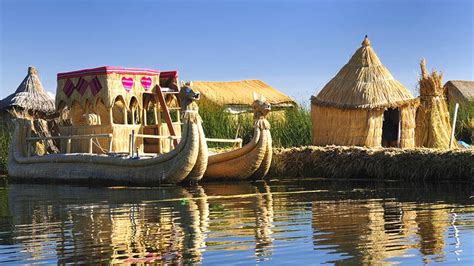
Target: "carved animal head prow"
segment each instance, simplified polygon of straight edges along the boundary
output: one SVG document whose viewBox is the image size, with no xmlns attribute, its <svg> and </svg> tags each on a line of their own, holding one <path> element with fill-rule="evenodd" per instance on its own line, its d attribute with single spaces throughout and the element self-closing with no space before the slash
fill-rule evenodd
<svg viewBox="0 0 474 266">
<path fill-rule="evenodd" d="M 200 99 L 200 93 L 196 91 L 193 90 L 193 83 L 191 82 L 186 82 L 188 83 L 181 82 L 180 91 L 178 96 L 179 96 L 181 106 L 181 110 L 184 111 L 190 109 L 197 109 L 197 104 L 195 103 L 194 102 Z"/>
<path fill-rule="evenodd" d="M 271 109 L 271 105 L 268 103 L 263 95 L 260 95 L 260 97 L 258 97 L 257 93 L 253 92 L 253 98 L 254 100 L 252 104 L 252 108 L 254 113 L 254 119 L 258 119 L 262 117 L 265 118 L 268 113 L 269 113 Z"/>
</svg>

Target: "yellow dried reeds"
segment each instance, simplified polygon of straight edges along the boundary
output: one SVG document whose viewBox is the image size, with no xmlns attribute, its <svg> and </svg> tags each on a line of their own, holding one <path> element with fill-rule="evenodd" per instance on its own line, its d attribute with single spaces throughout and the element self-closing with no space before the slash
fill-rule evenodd
<svg viewBox="0 0 474 266">
<path fill-rule="evenodd" d="M 317 95 L 312 97 L 312 102 L 319 105 L 329 106 L 333 106 L 341 108 L 385 108 L 396 107 L 404 103 L 413 99 L 413 97 L 410 93 L 401 83 L 394 79 L 390 72 L 383 66 L 370 44 L 366 35 L 361 47 L 357 50 L 346 65 L 344 65 L 334 78 L 329 81 Z"/>
<path fill-rule="evenodd" d="M 254 92 L 265 97 L 267 102 L 271 104 L 274 107 L 280 105 L 296 105 L 292 99 L 286 95 L 273 88 L 267 84 L 259 80 L 242 80 L 238 81 L 219 82 L 203 81 L 193 81 L 193 88 L 201 93 L 202 99 L 218 106 L 231 105 L 241 105 L 248 106 L 254 101 L 252 96 Z"/>
<path fill-rule="evenodd" d="M 370 42 L 366 36 L 362 44 L 349 61 L 337 74 L 317 95 L 312 97 L 312 109 L 311 113 L 313 126 L 312 144 L 317 145 L 349 145 L 375 147 L 380 147 L 382 143 L 383 112 L 388 108 L 398 108 L 400 112 L 400 147 L 407 148 L 414 146 L 415 113 L 417 101 L 401 83 L 394 79 L 390 73 L 381 63 L 378 57 L 370 46 Z"/>
<path fill-rule="evenodd" d="M 295 178 L 300 177 L 346 178 L 392 179 L 418 181 L 453 180 L 459 180 L 467 182 L 473 182 L 474 154 L 472 150 L 445 150 L 421 148 L 413 149 L 398 149 L 394 148 L 382 149 L 374 149 L 358 147 L 331 146 L 321 147 L 309 146 L 300 148 L 282 149 L 274 149 L 272 164 L 269 175 L 271 177 Z"/>
<path fill-rule="evenodd" d="M 55 113 L 54 100 L 47 94 L 42 85 L 38 75 L 38 71 L 33 67 L 29 67 L 27 75 L 14 93 L 0 101 L 0 110 L 9 110 L 16 108 L 23 110 L 25 114 L 31 113 L 44 118 L 45 115 L 50 115 Z"/>
<path fill-rule="evenodd" d="M 448 109 L 445 97 L 444 89 L 442 85 L 442 74 L 434 70 L 430 74 L 426 71 L 425 60 L 423 59 L 420 61 L 421 75 L 419 80 L 420 104 L 416 114 L 416 130 L 415 134 L 416 138 L 416 146 L 435 148 L 441 148 L 445 149 L 449 148 L 449 144 L 451 128 Z"/>
</svg>

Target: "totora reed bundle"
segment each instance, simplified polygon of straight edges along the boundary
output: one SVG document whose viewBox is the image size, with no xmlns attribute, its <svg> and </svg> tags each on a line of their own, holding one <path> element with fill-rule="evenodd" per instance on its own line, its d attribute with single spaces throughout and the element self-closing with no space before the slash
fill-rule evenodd
<svg viewBox="0 0 474 266">
<path fill-rule="evenodd" d="M 419 147 L 439 148 L 446 149 L 450 147 L 449 143 L 451 130 L 448 107 L 445 99 L 445 95 L 442 83 L 442 74 L 432 70 L 432 74 L 427 73 L 424 59 L 420 61 L 421 75 L 419 80 L 420 102 L 416 115 L 415 144 Z"/>
<path fill-rule="evenodd" d="M 474 153 L 469 150 L 447 150 L 420 148 L 412 149 L 398 149 L 394 148 L 380 149 L 375 149 L 359 147 L 331 146 L 322 147 L 312 146 L 298 148 L 284 149 L 274 149 L 272 164 L 269 175 L 271 177 L 297 178 L 302 177 L 345 178 L 350 178 L 421 181 L 450 180 L 456 180 L 470 182 L 474 182 Z"/>
</svg>

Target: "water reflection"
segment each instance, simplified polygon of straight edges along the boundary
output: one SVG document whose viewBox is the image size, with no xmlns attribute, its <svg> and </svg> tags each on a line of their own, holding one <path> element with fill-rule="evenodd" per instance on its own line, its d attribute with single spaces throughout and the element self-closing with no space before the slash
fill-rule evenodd
<svg viewBox="0 0 474 266">
<path fill-rule="evenodd" d="M 133 263 L 164 262 L 176 264 L 203 263 L 214 264 L 279 262 L 302 262 L 348 264 L 376 264 L 390 262 L 419 262 L 473 261 L 473 256 L 465 250 L 473 250 L 474 209 L 470 184 L 413 185 L 400 183 L 346 182 L 312 180 L 295 182 L 213 183 L 187 187 L 143 188 L 93 188 L 66 186 L 13 184 L 0 189 L 0 263 Z"/>
</svg>

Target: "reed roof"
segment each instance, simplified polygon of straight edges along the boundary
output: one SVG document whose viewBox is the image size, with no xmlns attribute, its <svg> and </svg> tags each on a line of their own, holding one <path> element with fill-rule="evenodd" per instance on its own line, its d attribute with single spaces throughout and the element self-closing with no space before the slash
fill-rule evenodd
<svg viewBox="0 0 474 266">
<path fill-rule="evenodd" d="M 450 94 L 454 91 L 456 91 L 456 94 L 460 96 L 464 100 L 470 101 L 474 101 L 474 81 L 454 80 L 450 80 L 452 81 L 448 81 L 445 85 L 445 89 L 447 86 L 448 93 L 451 93 Z"/>
<path fill-rule="evenodd" d="M 259 95 L 265 96 L 267 102 L 276 106 L 284 104 L 295 105 L 295 102 L 288 96 L 282 93 L 265 83 L 259 80 L 241 80 L 239 81 L 220 82 L 202 81 L 193 81 L 193 88 L 201 93 L 201 96 L 205 99 L 220 106 L 229 105 L 250 105 L 253 101 L 253 92 L 255 92 Z"/>
<path fill-rule="evenodd" d="M 382 108 L 400 106 L 415 100 L 410 92 L 398 81 L 394 78 L 388 70 L 383 66 L 378 57 L 370 45 L 370 42 L 366 35 L 361 46 L 354 54 L 349 61 L 323 88 L 317 95 L 312 97 L 312 102 L 319 105 L 330 106 L 341 108 Z"/>
<path fill-rule="evenodd" d="M 14 93 L 8 96 L 0 101 L 0 111 L 12 107 L 19 107 L 24 109 L 24 110 L 36 112 L 41 112 L 46 114 L 50 114 L 55 112 L 54 99 L 47 94 L 42 85 L 39 78 L 36 68 L 29 66 L 27 75 Z"/>
</svg>

